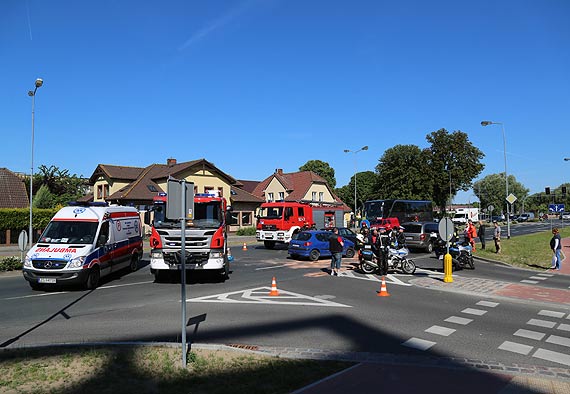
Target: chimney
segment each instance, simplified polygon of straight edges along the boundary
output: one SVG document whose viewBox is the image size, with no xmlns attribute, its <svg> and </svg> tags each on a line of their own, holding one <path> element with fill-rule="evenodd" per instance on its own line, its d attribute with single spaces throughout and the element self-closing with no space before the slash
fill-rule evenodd
<svg viewBox="0 0 570 394">
<path fill-rule="evenodd" d="M 283 169 L 278 168 L 278 169 L 275 170 L 275 172 L 279 175 L 283 175 Z"/>
<path fill-rule="evenodd" d="M 167 164 L 170 168 L 171 167 L 177 164 L 177 160 L 174 158 L 168 158 L 167 160 Z"/>
</svg>

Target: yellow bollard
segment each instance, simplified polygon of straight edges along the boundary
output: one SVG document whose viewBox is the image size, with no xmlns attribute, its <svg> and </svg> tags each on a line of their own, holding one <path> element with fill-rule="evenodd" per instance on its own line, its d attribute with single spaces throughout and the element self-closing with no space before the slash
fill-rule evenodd
<svg viewBox="0 0 570 394">
<path fill-rule="evenodd" d="M 452 257 L 448 252 L 444 257 L 444 277 L 443 281 L 446 283 L 450 283 L 453 282 L 452 273 Z"/>
</svg>

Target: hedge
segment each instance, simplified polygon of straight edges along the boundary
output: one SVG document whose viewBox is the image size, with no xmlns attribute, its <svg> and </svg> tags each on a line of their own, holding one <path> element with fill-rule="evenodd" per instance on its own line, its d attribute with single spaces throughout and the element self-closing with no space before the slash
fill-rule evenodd
<svg viewBox="0 0 570 394">
<path fill-rule="evenodd" d="M 0 272 L 7 271 L 17 270 L 21 270 L 22 268 L 22 263 L 19 258 L 15 257 L 3 257 L 5 258 L 0 258 Z"/>
<path fill-rule="evenodd" d="M 17 209 L 5 208 L 0 208 L 0 231 L 16 229 L 23 229 L 29 227 L 29 208 L 21 208 Z M 32 209 L 32 213 L 33 229 L 44 229 L 58 210 L 57 208 L 53 209 Z"/>
</svg>

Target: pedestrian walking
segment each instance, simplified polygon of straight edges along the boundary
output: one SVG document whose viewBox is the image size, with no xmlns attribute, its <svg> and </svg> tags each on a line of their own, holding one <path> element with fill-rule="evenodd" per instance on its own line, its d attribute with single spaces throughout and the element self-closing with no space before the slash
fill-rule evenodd
<svg viewBox="0 0 570 394">
<path fill-rule="evenodd" d="M 477 233 L 478 238 L 480 239 L 481 245 L 481 249 L 484 250 L 485 250 L 485 234 L 486 226 L 484 222 L 483 220 L 479 221 L 479 227 Z"/>
<path fill-rule="evenodd" d="M 494 225 L 494 232 L 493 239 L 495 244 L 496 252 L 497 254 L 501 252 L 501 229 L 496 220 L 493 221 Z"/>
<path fill-rule="evenodd" d="M 561 252 L 561 237 L 559 233 L 559 228 L 553 228 L 552 231 L 553 236 L 550 242 L 550 247 L 553 252 L 553 255 L 550 269 L 560 270 L 561 266 L 560 254 Z"/>
<path fill-rule="evenodd" d="M 331 268 L 330 275 L 338 276 L 338 273 L 341 267 L 341 261 L 344 244 L 342 236 L 339 236 L 338 228 L 334 227 L 333 229 L 333 233 L 329 239 L 329 249 L 331 253 Z"/>
</svg>

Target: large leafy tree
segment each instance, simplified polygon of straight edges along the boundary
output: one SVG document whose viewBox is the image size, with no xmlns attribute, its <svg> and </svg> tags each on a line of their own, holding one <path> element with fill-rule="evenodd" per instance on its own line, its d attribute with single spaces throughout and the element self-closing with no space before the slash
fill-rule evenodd
<svg viewBox="0 0 570 394">
<path fill-rule="evenodd" d="M 498 174 L 491 174 L 478 181 L 473 184 L 473 189 L 475 194 L 479 199 L 483 209 L 487 208 L 492 204 L 495 213 L 506 212 L 506 191 L 505 172 Z M 511 193 L 518 198 L 510 212 L 522 212 L 523 207 L 522 202 L 527 198 L 529 191 L 523 184 L 519 183 L 513 175 L 508 175 L 508 181 L 509 195 Z"/>
<path fill-rule="evenodd" d="M 326 180 L 330 188 L 333 189 L 336 187 L 335 170 L 327 163 L 320 160 L 309 160 L 303 165 L 298 169 L 301 171 L 312 171 L 314 172 Z"/>
<path fill-rule="evenodd" d="M 483 152 L 476 147 L 470 142 L 466 133 L 459 131 L 455 131 L 451 134 L 442 128 L 427 135 L 426 140 L 432 145 L 426 150 L 427 157 L 427 161 L 433 181 L 433 191 L 432 198 L 435 204 L 440 207 L 441 212 L 444 212 L 447 201 L 460 190 L 467 191 L 471 186 L 473 181 L 481 172 L 485 168 L 481 161 L 484 156 Z"/>
<path fill-rule="evenodd" d="M 430 175 L 430 169 L 428 165 L 428 154 L 415 145 L 397 145 L 385 151 L 376 168 L 377 177 L 376 178 L 377 183 L 375 189 L 377 193 L 377 197 L 384 199 L 389 199 L 393 198 L 418 200 L 425 199 L 431 199 L 432 191 L 432 178 Z"/>
<path fill-rule="evenodd" d="M 38 168 L 38 173 L 34 174 L 34 189 L 38 194 L 40 190 L 44 185 L 46 190 L 42 191 L 42 205 L 46 208 L 52 208 L 58 205 L 65 205 L 70 201 L 76 200 L 84 195 L 87 187 L 87 180 L 79 177 L 75 174 L 70 174 L 68 170 L 53 166 L 40 165 Z M 51 199 L 51 204 L 46 201 Z"/>
<path fill-rule="evenodd" d="M 359 210 L 362 206 L 364 202 L 374 197 L 376 193 L 375 187 L 377 182 L 375 173 L 371 171 L 363 171 L 365 172 L 360 172 L 353 176 L 348 184 L 336 189 L 335 192 L 340 199 L 352 208 L 356 205 L 354 204 L 355 186 L 354 181 L 356 175 L 356 195 L 357 209 Z"/>
</svg>

